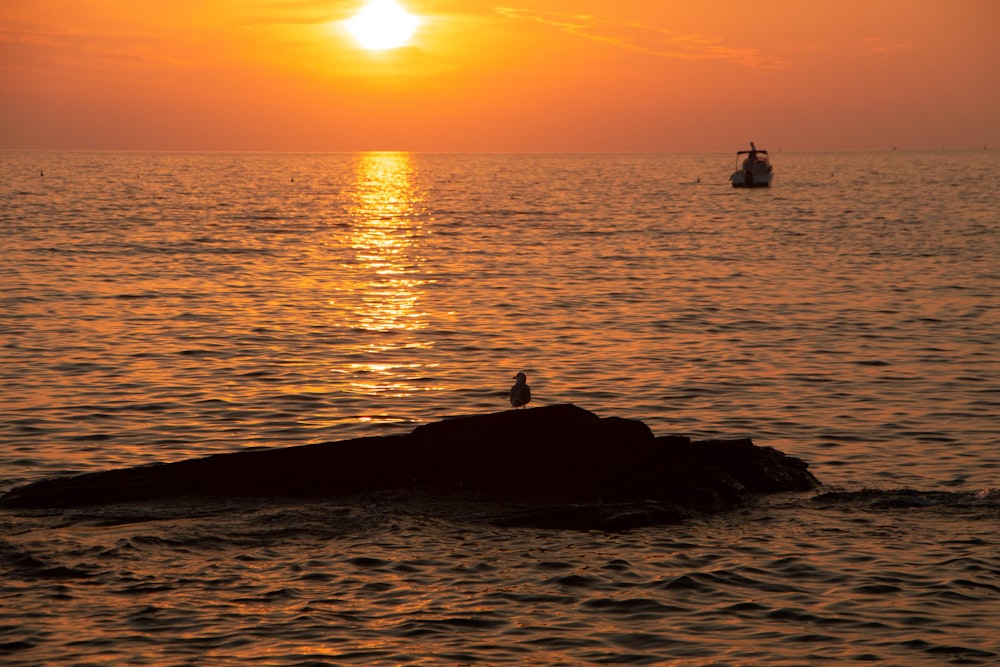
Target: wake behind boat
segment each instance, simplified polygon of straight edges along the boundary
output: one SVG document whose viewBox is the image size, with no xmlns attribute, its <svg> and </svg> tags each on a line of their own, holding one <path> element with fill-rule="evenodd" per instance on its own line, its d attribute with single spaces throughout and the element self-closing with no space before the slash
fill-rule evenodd
<svg viewBox="0 0 1000 667">
<path fill-rule="evenodd" d="M 769 187 L 773 176 L 773 170 L 766 150 L 758 150 L 751 141 L 751 149 L 747 151 L 737 151 L 737 169 L 730 177 L 733 187 Z"/>
</svg>

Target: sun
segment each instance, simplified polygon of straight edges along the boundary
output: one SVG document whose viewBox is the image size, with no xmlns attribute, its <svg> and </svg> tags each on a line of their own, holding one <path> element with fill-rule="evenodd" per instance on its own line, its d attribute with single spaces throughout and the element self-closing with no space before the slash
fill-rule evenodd
<svg viewBox="0 0 1000 667">
<path fill-rule="evenodd" d="M 370 50 L 385 50 L 397 48 L 406 45 L 414 33 L 420 22 L 419 18 L 410 14 L 394 0 L 370 0 L 359 13 L 345 23 L 347 29 L 363 48 Z"/>
</svg>

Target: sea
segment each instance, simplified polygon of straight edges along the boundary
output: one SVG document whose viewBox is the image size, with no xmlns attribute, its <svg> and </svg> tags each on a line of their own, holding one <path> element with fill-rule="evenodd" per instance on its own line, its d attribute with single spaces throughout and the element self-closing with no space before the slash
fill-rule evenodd
<svg viewBox="0 0 1000 667">
<path fill-rule="evenodd" d="M 673 525 L 612 532 L 501 528 L 477 519 L 476 508 L 444 514 L 398 497 L 347 500 L 191 499 L 67 509 L 0 510 L 0 664 L 18 666 L 345 665 L 997 665 L 1000 647 L 1000 151 L 770 152 L 776 175 L 771 188 L 732 188 L 733 153 L 667 154 L 180 153 L 0 152 L 0 492 L 46 478 L 231 452 L 408 432 L 424 422 L 504 410 L 514 374 L 525 372 L 536 407 L 570 402 L 604 417 L 638 418 L 658 434 L 699 438 L 747 437 L 806 461 L 823 486 L 812 492 L 763 496 L 733 511 Z"/>
</svg>

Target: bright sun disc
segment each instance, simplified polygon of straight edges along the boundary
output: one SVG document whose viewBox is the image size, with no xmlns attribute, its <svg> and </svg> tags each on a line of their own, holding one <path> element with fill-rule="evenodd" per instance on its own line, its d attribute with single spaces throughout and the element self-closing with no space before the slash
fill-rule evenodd
<svg viewBox="0 0 1000 667">
<path fill-rule="evenodd" d="M 385 50 L 401 47 L 408 43 L 421 20 L 410 14 L 394 0 L 370 0 L 360 12 L 345 23 L 347 29 L 363 48 L 371 50 Z"/>
</svg>

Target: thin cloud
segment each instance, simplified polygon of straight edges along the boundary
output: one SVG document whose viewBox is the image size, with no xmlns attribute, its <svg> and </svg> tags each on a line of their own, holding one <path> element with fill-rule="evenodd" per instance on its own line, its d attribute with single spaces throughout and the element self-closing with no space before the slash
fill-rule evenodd
<svg viewBox="0 0 1000 667">
<path fill-rule="evenodd" d="M 86 75 L 145 84 L 156 84 L 159 73 L 180 67 L 193 68 L 197 63 L 189 58 L 177 57 L 163 52 L 157 47 L 156 36 L 145 33 L 115 32 L 92 32 L 63 29 L 48 29 L 32 26 L 17 26 L 0 30 L 0 47 L 4 56 L 0 64 L 0 69 L 34 72 L 56 72 L 64 74 Z"/>
<path fill-rule="evenodd" d="M 881 37 L 868 37 L 863 40 L 866 51 L 875 54 L 887 54 L 910 50 L 913 45 L 903 42 L 893 42 Z"/>
<path fill-rule="evenodd" d="M 600 19 L 590 15 L 544 12 L 500 6 L 494 9 L 499 15 L 515 20 L 525 20 L 547 25 L 572 35 L 652 56 L 688 60 L 723 60 L 746 66 L 776 68 L 785 68 L 789 66 L 787 61 L 764 55 L 758 48 L 737 48 L 726 45 L 723 39 L 699 34 L 679 34 L 668 29 L 654 27 L 632 22 Z"/>
</svg>

